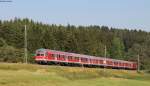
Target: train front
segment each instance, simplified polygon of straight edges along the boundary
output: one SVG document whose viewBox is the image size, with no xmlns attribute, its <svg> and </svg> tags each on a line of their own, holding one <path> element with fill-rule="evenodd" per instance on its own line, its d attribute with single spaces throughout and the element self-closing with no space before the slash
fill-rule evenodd
<svg viewBox="0 0 150 86">
<path fill-rule="evenodd" d="M 45 49 L 38 49 L 37 51 L 36 49 L 36 54 L 34 58 L 37 63 L 42 64 L 47 62 L 47 50 Z"/>
</svg>

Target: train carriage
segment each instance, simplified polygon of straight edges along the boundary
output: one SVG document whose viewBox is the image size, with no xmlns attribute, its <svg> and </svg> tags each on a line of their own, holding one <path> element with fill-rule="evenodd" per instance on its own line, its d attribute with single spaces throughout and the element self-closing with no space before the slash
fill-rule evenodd
<svg viewBox="0 0 150 86">
<path fill-rule="evenodd" d="M 52 63 L 67 64 L 87 66 L 94 66 L 107 67 L 111 68 L 124 69 L 129 69 L 136 70 L 137 68 L 137 63 L 135 62 L 120 60 L 113 59 L 101 57 L 98 57 L 86 55 L 79 54 L 66 52 L 59 51 L 46 49 L 39 49 L 37 50 L 36 51 L 36 56 L 34 57 L 36 62 L 39 63 Z"/>
</svg>

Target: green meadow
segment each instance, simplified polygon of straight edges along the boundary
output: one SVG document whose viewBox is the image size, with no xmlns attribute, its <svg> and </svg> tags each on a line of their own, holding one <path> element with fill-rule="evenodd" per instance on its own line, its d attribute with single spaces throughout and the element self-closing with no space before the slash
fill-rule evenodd
<svg viewBox="0 0 150 86">
<path fill-rule="evenodd" d="M 30 64 L 26 64 L 16 63 L 18 64 L 12 63 L 0 63 L 0 86 L 150 86 L 150 75 L 142 72 L 141 73 L 137 73 L 136 71 L 123 70 L 119 70 L 105 69 L 105 70 L 101 68 L 91 68 L 73 67 L 55 66 L 42 65 Z"/>
</svg>

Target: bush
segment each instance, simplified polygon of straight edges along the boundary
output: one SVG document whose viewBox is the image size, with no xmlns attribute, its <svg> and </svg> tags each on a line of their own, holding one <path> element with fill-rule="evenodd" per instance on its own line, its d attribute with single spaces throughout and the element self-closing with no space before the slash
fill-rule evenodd
<svg viewBox="0 0 150 86">
<path fill-rule="evenodd" d="M 2 46 L 4 47 L 0 47 L 0 61 L 3 62 L 14 62 L 12 63 L 22 62 L 23 60 L 23 56 L 24 54 L 22 49 L 17 49 L 11 46 Z"/>
</svg>

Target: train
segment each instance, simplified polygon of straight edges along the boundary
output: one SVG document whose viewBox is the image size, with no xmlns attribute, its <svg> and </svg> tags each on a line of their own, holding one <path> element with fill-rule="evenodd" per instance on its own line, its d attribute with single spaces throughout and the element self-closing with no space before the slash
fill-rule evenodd
<svg viewBox="0 0 150 86">
<path fill-rule="evenodd" d="M 102 57 L 91 56 L 89 55 L 79 54 L 67 52 L 60 51 L 47 49 L 38 49 L 37 48 L 36 53 L 34 57 L 35 61 L 40 64 L 52 64 L 69 65 L 75 66 L 79 65 L 77 66 L 93 67 L 99 67 L 108 68 L 119 69 L 123 69 L 136 70 L 137 68 L 137 62 L 130 61 L 120 60 L 108 58 Z"/>
</svg>

